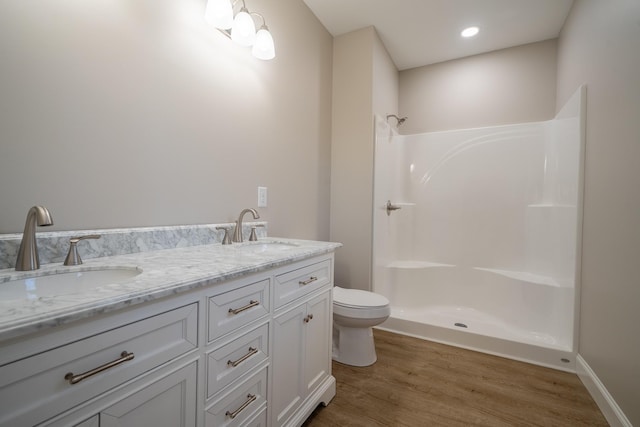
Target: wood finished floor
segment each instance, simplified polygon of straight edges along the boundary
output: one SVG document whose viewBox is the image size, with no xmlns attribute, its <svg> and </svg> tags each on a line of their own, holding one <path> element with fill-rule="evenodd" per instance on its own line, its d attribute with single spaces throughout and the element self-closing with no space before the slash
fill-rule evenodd
<svg viewBox="0 0 640 427">
<path fill-rule="evenodd" d="M 378 360 L 373 366 L 362 368 L 333 363 L 333 373 L 337 381 L 337 395 L 327 407 L 319 406 L 305 423 L 303 427 L 336 426 L 344 427 L 353 426 L 528 426 L 609 426 L 577 375 L 383 331 L 374 330 Z"/>
</svg>

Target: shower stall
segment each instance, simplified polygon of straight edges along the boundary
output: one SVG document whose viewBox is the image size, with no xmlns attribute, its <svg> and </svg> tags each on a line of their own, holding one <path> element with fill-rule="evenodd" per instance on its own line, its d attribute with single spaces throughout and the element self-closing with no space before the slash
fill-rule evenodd
<svg viewBox="0 0 640 427">
<path fill-rule="evenodd" d="M 375 117 L 375 139 L 373 291 L 388 297 L 391 304 L 391 316 L 380 328 L 569 371 L 575 371 L 576 330 L 578 311 L 584 112 L 585 90 L 582 86 L 552 121 L 407 135 L 401 135 L 381 117 Z"/>
</svg>

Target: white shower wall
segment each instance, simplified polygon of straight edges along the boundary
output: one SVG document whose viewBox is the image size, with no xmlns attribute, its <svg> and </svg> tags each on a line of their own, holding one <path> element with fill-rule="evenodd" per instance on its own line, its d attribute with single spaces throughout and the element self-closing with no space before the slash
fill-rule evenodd
<svg viewBox="0 0 640 427">
<path fill-rule="evenodd" d="M 505 330 L 514 325 L 524 325 L 522 342 L 529 342 L 528 336 L 544 336 L 539 345 L 551 343 L 568 351 L 574 351 L 578 230 L 580 226 L 582 129 L 580 116 L 584 89 L 580 89 L 553 121 L 398 136 L 382 118 L 376 118 L 376 152 L 374 190 L 374 290 L 389 297 L 396 313 L 410 313 L 415 319 L 421 308 L 427 324 L 433 308 L 455 310 L 463 319 L 466 308 L 503 322 Z M 387 200 L 402 207 L 388 216 L 384 207 Z M 448 280 L 465 277 L 464 283 L 444 283 Z M 513 309 L 495 311 L 496 304 Z M 451 272 L 434 274 L 435 269 L 443 269 Z M 487 333 L 500 338 L 500 331 Z M 410 300 L 411 310 L 405 306 Z"/>
<path fill-rule="evenodd" d="M 398 225 L 407 236 L 412 235 L 410 258 L 470 267 L 484 266 L 522 271 L 524 267 L 526 217 L 524 208 L 536 199 L 534 181 L 542 181 L 541 169 L 534 166 L 543 162 L 543 148 L 535 142 L 543 139 L 544 124 L 527 124 L 500 127 L 495 129 L 477 129 L 423 134 L 402 137 L 399 143 L 404 145 L 405 166 L 409 200 L 416 205 L 407 208 L 412 211 L 411 221 L 402 221 Z"/>
<path fill-rule="evenodd" d="M 398 230 L 409 244 L 401 258 L 408 258 L 472 267 L 483 267 L 526 272 L 566 280 L 573 280 L 575 252 L 575 229 L 577 198 L 577 186 L 563 183 L 571 175 L 566 171 L 558 173 L 559 157 L 575 158 L 577 164 L 577 144 L 561 143 L 569 140 L 553 135 L 561 128 L 553 122 L 541 122 L 492 128 L 433 133 L 399 137 L 399 143 L 404 145 L 404 159 L 406 200 L 412 204 L 406 206 L 406 220 L 398 223 Z"/>
</svg>

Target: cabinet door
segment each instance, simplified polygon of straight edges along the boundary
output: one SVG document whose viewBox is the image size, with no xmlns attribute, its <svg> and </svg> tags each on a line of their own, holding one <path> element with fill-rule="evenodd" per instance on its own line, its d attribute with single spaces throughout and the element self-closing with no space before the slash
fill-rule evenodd
<svg viewBox="0 0 640 427">
<path fill-rule="evenodd" d="M 164 377 L 106 409 L 100 413 L 100 427 L 122 427 L 126 426 L 135 427 L 147 426 L 160 427 L 181 427 L 194 426 L 196 422 L 196 361 Z"/>
<path fill-rule="evenodd" d="M 305 394 L 305 386 L 303 381 L 304 357 L 305 344 L 304 340 L 307 323 L 304 321 L 306 316 L 306 305 L 302 304 L 280 315 L 274 319 L 273 383 L 272 394 L 268 397 L 272 402 L 272 413 L 273 425 L 282 425 L 295 411 L 303 401 Z"/>
<path fill-rule="evenodd" d="M 332 330 L 331 307 L 331 290 L 327 291 L 307 303 L 307 317 L 309 320 L 305 327 L 306 331 L 305 343 L 306 343 L 304 375 L 305 385 L 305 392 L 308 396 L 331 372 L 331 362 L 330 347 Z"/>
</svg>

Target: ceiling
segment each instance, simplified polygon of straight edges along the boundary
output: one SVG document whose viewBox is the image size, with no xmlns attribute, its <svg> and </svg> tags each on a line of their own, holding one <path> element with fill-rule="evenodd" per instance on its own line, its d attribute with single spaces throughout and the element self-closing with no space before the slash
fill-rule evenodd
<svg viewBox="0 0 640 427">
<path fill-rule="evenodd" d="M 369 26 L 374 26 L 398 69 L 402 70 L 500 49 L 554 38 L 558 36 L 574 0 L 303 0 L 334 37 Z M 478 26 L 481 32 L 475 37 L 468 39 L 460 37 L 460 31 L 469 26 Z"/>
</svg>

